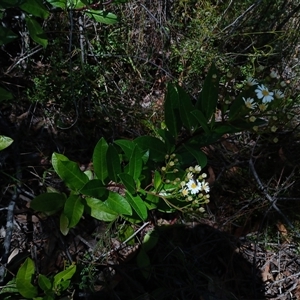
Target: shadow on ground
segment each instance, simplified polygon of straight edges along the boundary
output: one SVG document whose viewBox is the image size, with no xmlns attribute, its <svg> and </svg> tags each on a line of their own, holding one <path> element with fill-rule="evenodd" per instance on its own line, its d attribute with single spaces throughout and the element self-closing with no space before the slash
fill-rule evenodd
<svg viewBox="0 0 300 300">
<path fill-rule="evenodd" d="M 152 268 L 137 269 L 135 261 L 122 267 L 119 272 L 123 279 L 105 299 L 170 299 L 231 300 L 236 299 L 241 300 L 245 299 L 254 300 L 265 299 L 263 291 L 263 285 L 259 269 L 253 268 L 253 264 L 247 261 L 240 252 L 238 242 L 225 233 L 205 224 L 198 224 L 194 226 L 162 226 L 155 229 L 159 234 L 158 244 L 148 252 Z"/>
</svg>

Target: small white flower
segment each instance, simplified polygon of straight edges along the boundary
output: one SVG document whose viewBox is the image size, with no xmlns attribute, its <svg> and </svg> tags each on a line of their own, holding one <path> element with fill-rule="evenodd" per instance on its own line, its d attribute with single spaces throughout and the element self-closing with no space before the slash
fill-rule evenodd
<svg viewBox="0 0 300 300">
<path fill-rule="evenodd" d="M 284 93 L 282 91 L 278 90 L 274 90 L 274 96 L 276 99 L 280 99 L 284 98 Z"/>
<path fill-rule="evenodd" d="M 260 111 L 265 111 L 267 109 L 268 105 L 264 103 L 260 104 L 259 103 L 259 107 L 258 105 Z"/>
<path fill-rule="evenodd" d="M 274 98 L 273 96 L 273 92 L 269 92 L 268 88 L 262 84 L 258 86 L 258 87 L 255 91 L 258 98 L 263 100 L 262 101 L 263 103 L 267 103 L 271 102 Z"/>
<path fill-rule="evenodd" d="M 188 194 L 188 190 L 189 189 L 185 188 L 181 190 L 183 196 L 187 196 Z"/>
<path fill-rule="evenodd" d="M 195 180 L 191 179 L 191 181 L 190 179 L 186 185 L 189 191 L 192 195 L 196 194 L 201 190 L 202 186 L 202 184 L 197 180 Z"/>
<path fill-rule="evenodd" d="M 203 182 L 205 183 L 202 183 L 202 190 L 206 192 L 207 193 L 209 193 L 210 189 L 210 188 L 207 182 Z"/>
<path fill-rule="evenodd" d="M 286 83 L 283 81 L 281 82 L 280 83 L 281 88 L 282 87 L 286 87 Z"/>
<path fill-rule="evenodd" d="M 191 180 L 193 178 L 193 174 L 194 173 L 190 172 L 188 173 L 187 174 L 187 179 Z"/>
<path fill-rule="evenodd" d="M 256 117 L 255 116 L 251 116 L 249 119 L 250 122 L 255 122 L 256 121 Z"/>
<path fill-rule="evenodd" d="M 253 98 L 249 98 L 245 99 L 246 98 L 242 97 L 246 107 L 250 109 L 254 109 L 256 107 L 256 103 L 255 103 Z"/>
<path fill-rule="evenodd" d="M 248 77 L 246 81 L 246 83 L 249 87 L 250 86 L 258 85 L 258 84 L 257 80 L 251 77 Z"/>
<path fill-rule="evenodd" d="M 196 164 L 195 168 L 194 168 L 196 173 L 202 172 L 201 171 L 201 166 L 197 165 Z"/>
</svg>

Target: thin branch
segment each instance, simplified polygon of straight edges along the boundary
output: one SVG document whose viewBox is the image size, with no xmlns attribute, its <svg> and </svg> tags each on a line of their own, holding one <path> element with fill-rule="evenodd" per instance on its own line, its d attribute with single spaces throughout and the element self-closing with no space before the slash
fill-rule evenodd
<svg viewBox="0 0 300 300">
<path fill-rule="evenodd" d="M 277 207 L 276 202 L 277 198 L 276 197 L 272 197 L 269 193 L 268 195 L 267 189 L 262 183 L 255 169 L 253 161 L 251 156 L 249 161 L 249 165 L 250 169 L 252 172 L 256 181 L 257 181 L 259 187 L 262 191 L 266 199 L 267 198 L 268 199 L 272 206 L 269 208 L 274 208 L 283 218 L 288 226 L 295 231 L 295 228 L 291 222 L 288 218 L 288 217 L 284 215 L 282 211 Z M 300 238 L 300 234 L 297 232 L 295 232 L 296 236 Z"/>
</svg>

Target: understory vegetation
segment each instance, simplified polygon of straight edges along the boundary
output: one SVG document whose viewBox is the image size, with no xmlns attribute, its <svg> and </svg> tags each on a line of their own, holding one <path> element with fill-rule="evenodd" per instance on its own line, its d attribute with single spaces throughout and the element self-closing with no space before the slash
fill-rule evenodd
<svg viewBox="0 0 300 300">
<path fill-rule="evenodd" d="M 300 1 L 270 1 L 122 0 L 97 1 L 83 0 L 7 0 L 0 2 L 0 174 L 1 258 L 0 267 L 0 299 L 250 299 L 300 299 L 298 276 L 300 269 L 299 257 L 300 217 L 300 174 L 299 89 Z"/>
</svg>

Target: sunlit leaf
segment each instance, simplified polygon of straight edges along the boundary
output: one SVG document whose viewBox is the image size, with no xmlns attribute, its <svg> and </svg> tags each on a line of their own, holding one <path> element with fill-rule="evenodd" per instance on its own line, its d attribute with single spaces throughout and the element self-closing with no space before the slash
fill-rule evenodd
<svg viewBox="0 0 300 300">
<path fill-rule="evenodd" d="M 54 276 L 54 279 L 53 284 L 54 290 L 59 290 L 63 291 L 64 290 L 68 287 L 70 282 L 68 281 L 72 278 L 76 271 L 76 265 L 73 264 L 70 266 L 65 270 L 60 272 Z M 65 282 L 69 283 L 66 285 L 63 283 Z"/>
<path fill-rule="evenodd" d="M 92 18 L 97 22 L 105 24 L 110 25 L 114 24 L 118 22 L 118 18 L 115 14 L 105 11 L 101 10 L 97 10 L 99 11 L 89 9 L 85 11 L 86 15 L 87 15 L 91 18 Z"/>
<path fill-rule="evenodd" d="M 135 196 L 131 195 L 127 190 L 126 193 L 126 199 L 137 214 L 142 220 L 146 220 L 148 215 L 147 207 L 146 206 L 144 202 L 138 195 Z"/>
<path fill-rule="evenodd" d="M 10 139 L 12 138 L 6 136 L 0 135 L 0 151 L 8 147 L 13 143 L 13 139 Z"/>
<path fill-rule="evenodd" d="M 32 284 L 32 278 L 35 272 L 35 266 L 33 261 L 29 258 L 28 257 L 19 269 L 16 276 L 16 284 L 18 291 L 23 297 L 27 298 L 31 298 L 31 299 L 37 296 L 38 292 L 36 287 Z"/>
<path fill-rule="evenodd" d="M 66 236 L 68 234 L 69 230 L 69 220 L 67 216 L 62 212 L 60 216 L 60 230 L 62 234 Z"/>
<path fill-rule="evenodd" d="M 52 158 L 52 164 L 56 172 L 69 188 L 73 190 L 80 190 L 89 180 L 87 176 L 84 172 L 80 170 L 78 164 L 72 161 L 68 160 L 68 158 L 61 154 L 55 153 L 53 153 Z"/>
<path fill-rule="evenodd" d="M 135 143 L 133 141 L 129 140 L 121 139 L 122 140 L 117 140 L 113 142 L 118 145 L 122 149 L 126 156 L 129 161 L 129 157 L 130 158 L 135 147 Z"/>
<path fill-rule="evenodd" d="M 48 3 L 55 7 L 62 8 L 62 9 L 66 9 L 67 7 L 67 0 L 46 0 Z"/>
<path fill-rule="evenodd" d="M 85 200 L 87 204 L 90 209 L 90 215 L 96 219 L 103 221 L 114 221 L 118 216 L 118 214 L 106 206 L 103 202 L 98 199 L 86 197 Z"/>
<path fill-rule="evenodd" d="M 38 284 L 41 289 L 46 292 L 46 291 L 50 291 L 52 287 L 52 284 L 50 280 L 45 276 L 41 274 L 39 274 L 38 280 Z"/>
<path fill-rule="evenodd" d="M 83 214 L 84 208 L 84 206 L 79 195 L 72 195 L 67 198 L 64 208 L 64 213 L 68 219 L 69 220 L 69 224 L 68 227 L 71 228 L 75 226 L 80 220 Z"/>
<path fill-rule="evenodd" d="M 126 173 L 120 173 L 119 176 L 126 189 L 132 194 L 135 194 L 136 192 L 136 184 L 134 178 L 130 175 Z"/>
<path fill-rule="evenodd" d="M 125 214 L 126 215 L 130 215 L 132 214 L 132 210 L 130 205 L 129 204 L 126 199 L 119 194 L 114 192 L 109 192 L 109 195 L 107 199 L 104 203 L 107 207 L 116 213 L 121 215 Z"/>
</svg>

